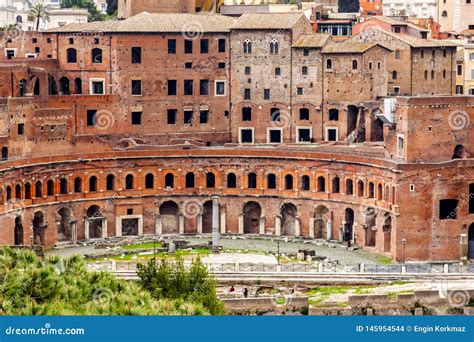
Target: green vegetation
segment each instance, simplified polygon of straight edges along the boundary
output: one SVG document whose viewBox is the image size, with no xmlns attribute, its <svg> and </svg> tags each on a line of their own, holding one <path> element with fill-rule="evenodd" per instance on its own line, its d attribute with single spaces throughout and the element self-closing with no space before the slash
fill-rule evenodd
<svg viewBox="0 0 474 342">
<path fill-rule="evenodd" d="M 143 249 L 150 249 L 157 248 L 157 249 L 162 247 L 162 244 L 157 242 L 157 243 L 154 244 L 153 242 L 148 242 L 146 243 L 125 245 L 122 246 L 122 248 L 126 250 Z"/>
<path fill-rule="evenodd" d="M 137 264 L 137 274 L 139 278 L 139 283 L 142 287 L 150 292 L 155 299 L 170 299 L 195 302 L 200 304 L 213 315 L 219 315 L 224 313 L 224 308 L 223 303 L 219 300 L 215 289 L 216 283 L 212 275 L 210 275 L 206 267 L 199 258 L 193 261 L 190 268 L 186 269 L 183 259 L 179 255 L 174 263 L 163 260 L 157 265 L 155 258 L 151 260 L 146 264 Z"/>
<path fill-rule="evenodd" d="M 393 260 L 389 257 L 381 255 L 377 255 L 376 259 L 377 263 L 385 265 L 389 265 L 393 263 Z"/>
<path fill-rule="evenodd" d="M 36 31 L 40 30 L 39 29 L 40 23 L 42 21 L 49 22 L 50 20 L 48 7 L 46 6 L 42 3 L 38 3 L 34 5 L 33 5 L 30 10 L 28 14 L 33 20 L 34 21 L 36 21 Z"/>
<path fill-rule="evenodd" d="M 88 20 L 91 21 L 101 21 L 106 19 L 106 16 L 101 13 L 97 8 L 93 0 L 62 0 L 61 3 L 61 8 L 76 8 L 87 9 L 89 13 Z"/>
<path fill-rule="evenodd" d="M 186 300 L 179 298 L 155 298 L 148 292 L 135 283 L 117 279 L 114 275 L 106 272 L 88 272 L 84 260 L 78 256 L 62 259 L 58 257 L 50 257 L 41 261 L 32 250 L 20 249 L 2 248 L 0 252 L 0 314 L 5 315 L 196 315 L 212 313 L 203 304 L 190 298 Z M 215 294 L 213 283 L 209 283 L 209 292 Z"/>
</svg>

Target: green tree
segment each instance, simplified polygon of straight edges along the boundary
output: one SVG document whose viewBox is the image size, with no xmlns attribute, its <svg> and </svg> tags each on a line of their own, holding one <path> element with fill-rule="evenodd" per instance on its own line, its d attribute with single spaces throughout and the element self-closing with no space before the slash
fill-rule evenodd
<svg viewBox="0 0 474 342">
<path fill-rule="evenodd" d="M 137 264 L 137 274 L 139 278 L 139 283 L 142 287 L 150 292 L 155 299 L 167 299 L 182 300 L 186 302 L 194 302 L 200 304 L 213 315 L 219 315 L 224 313 L 223 303 L 218 299 L 216 291 L 216 283 L 214 278 L 208 271 L 206 267 L 199 258 L 193 261 L 189 269 L 186 269 L 182 258 L 178 257 L 174 263 L 168 262 L 163 259 L 158 266 L 154 259 L 150 260 L 147 264 Z"/>
<path fill-rule="evenodd" d="M 116 0 L 107 0 L 107 14 L 110 16 L 114 15 L 117 12 L 118 8 L 118 1 Z"/>
<path fill-rule="evenodd" d="M 92 0 L 62 0 L 61 3 L 61 8 L 76 8 L 87 9 L 89 13 L 88 17 L 89 21 L 99 21 L 104 20 L 104 17 L 97 8 L 95 4 Z"/>
<path fill-rule="evenodd" d="M 181 299 L 155 299 L 148 291 L 144 291 L 136 282 L 126 281 L 117 279 L 113 274 L 106 272 L 88 272 L 84 260 L 80 257 L 76 256 L 66 259 L 51 257 L 41 261 L 31 250 L 4 248 L 0 250 L 0 315 L 193 315 L 210 314 L 210 310 L 206 309 L 203 304 L 196 301 L 185 301 Z"/>
<path fill-rule="evenodd" d="M 41 3 L 36 3 L 38 4 L 33 5 L 30 10 L 28 15 L 35 21 L 36 21 L 36 31 L 40 30 L 39 29 L 40 21 L 50 22 L 48 7 Z"/>
</svg>

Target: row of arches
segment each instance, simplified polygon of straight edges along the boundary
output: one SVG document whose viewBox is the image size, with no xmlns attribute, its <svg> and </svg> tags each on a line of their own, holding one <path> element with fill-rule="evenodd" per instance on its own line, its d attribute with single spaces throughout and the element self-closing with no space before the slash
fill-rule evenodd
<svg viewBox="0 0 474 342">
<path fill-rule="evenodd" d="M 293 190 L 335 193 L 341 193 L 376 199 L 382 201 L 395 203 L 395 188 L 390 189 L 388 183 L 384 186 L 381 182 L 377 183 L 370 181 L 366 184 L 363 180 L 358 179 L 355 187 L 353 178 L 346 178 L 344 183 L 338 175 L 330 177 L 330 181 L 324 176 L 316 176 L 314 185 L 310 175 L 304 174 L 298 177 L 291 174 L 284 174 L 280 184 L 278 175 L 271 173 L 267 173 L 264 179 L 264 184 L 259 184 L 262 180 L 253 172 L 248 173 L 244 182 L 234 172 L 228 172 L 224 179 L 226 188 L 231 189 L 241 188 L 256 189 L 264 186 L 270 190 Z M 109 191 L 119 190 L 116 175 L 108 174 L 105 178 L 105 189 L 100 186 L 99 178 L 95 175 L 89 176 L 85 185 L 83 177 L 75 177 L 71 182 L 65 177 L 60 177 L 58 181 L 51 179 L 47 180 L 45 185 L 40 179 L 34 183 L 16 184 L 13 188 L 9 184 L 5 188 L 5 196 L 1 194 L 2 202 L 6 201 L 39 198 L 46 196 L 65 195 L 71 193 L 96 192 L 104 190 Z M 148 189 L 156 189 L 156 176 L 152 173 L 147 173 L 139 186 L 135 174 L 128 173 L 122 180 L 122 188 L 126 190 L 134 190 L 139 188 Z M 184 188 L 189 189 L 197 188 L 198 180 L 196 174 L 192 172 L 187 172 L 184 177 Z M 212 189 L 218 187 L 216 176 L 212 171 L 203 174 L 205 188 Z M 168 189 L 175 189 L 175 176 L 172 172 L 164 174 L 164 187 Z"/>
<path fill-rule="evenodd" d="M 51 75 L 48 75 L 47 83 L 48 89 L 48 95 L 70 95 L 73 93 L 79 95 L 83 93 L 83 82 L 81 78 L 77 77 L 71 81 L 68 77 L 62 76 L 57 82 L 55 77 Z M 18 95 L 22 97 L 26 96 L 29 92 L 28 90 L 31 83 L 33 88 L 29 91 L 35 96 L 39 96 L 41 92 L 40 88 L 41 82 L 39 78 L 35 76 L 33 76 L 30 81 L 25 79 L 21 79 L 18 84 Z"/>
</svg>

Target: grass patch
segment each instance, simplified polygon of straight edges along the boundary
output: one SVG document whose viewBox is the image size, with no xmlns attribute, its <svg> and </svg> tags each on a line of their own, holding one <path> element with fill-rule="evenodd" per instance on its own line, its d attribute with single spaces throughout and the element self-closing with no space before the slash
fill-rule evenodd
<svg viewBox="0 0 474 342">
<path fill-rule="evenodd" d="M 178 250 L 174 253 L 160 252 L 153 254 L 153 253 L 141 255 L 139 254 L 130 254 L 113 256 L 106 258 L 110 260 L 123 261 L 138 260 L 145 259 L 149 259 L 154 257 L 158 259 L 163 259 L 174 258 L 178 256 L 186 257 L 187 256 L 206 255 L 210 254 L 210 249 L 195 249 L 191 250 Z"/>
<path fill-rule="evenodd" d="M 376 259 L 379 264 L 388 265 L 392 264 L 393 262 L 394 261 L 390 258 L 386 256 L 380 255 L 379 254 L 376 258 Z"/>
<path fill-rule="evenodd" d="M 146 243 L 137 244 L 121 245 L 122 249 L 128 250 L 143 249 L 148 249 L 159 248 L 163 247 L 161 243 L 155 243 L 155 247 L 153 243 L 154 242 L 148 242 Z"/>
</svg>

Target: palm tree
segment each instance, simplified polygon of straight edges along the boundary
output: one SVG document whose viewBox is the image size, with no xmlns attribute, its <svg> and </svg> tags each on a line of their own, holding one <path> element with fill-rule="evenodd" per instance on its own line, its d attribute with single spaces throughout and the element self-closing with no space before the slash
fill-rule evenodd
<svg viewBox="0 0 474 342">
<path fill-rule="evenodd" d="M 39 29 L 40 21 L 50 22 L 48 6 L 47 6 L 41 3 L 37 3 L 30 8 L 29 15 L 34 19 L 32 20 L 36 20 L 36 31 L 40 30 Z"/>
</svg>

